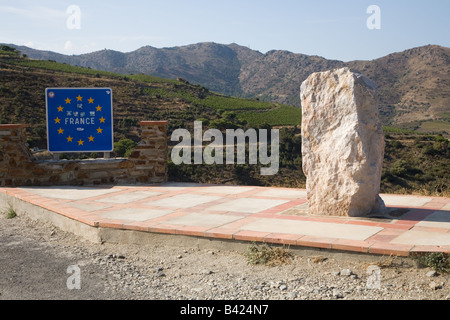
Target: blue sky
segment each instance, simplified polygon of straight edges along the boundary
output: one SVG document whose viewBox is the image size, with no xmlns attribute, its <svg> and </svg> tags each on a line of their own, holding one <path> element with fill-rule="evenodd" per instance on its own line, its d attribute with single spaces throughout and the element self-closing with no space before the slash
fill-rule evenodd
<svg viewBox="0 0 450 320">
<path fill-rule="evenodd" d="M 272 49 L 283 50 L 345 61 L 375 59 L 391 53 L 429 44 L 434 44 L 450 47 L 450 0 L 429 0 L 425 1 L 409 0 L 341 0 L 304 1 L 300 0 L 231 0 L 225 1 L 207 0 L 156 0 L 144 1 L 130 0 L 126 1 L 110 0 L 44 0 L 40 1 L 20 0 L 0 0 L 0 43 L 11 43 L 68 54 L 77 54 L 109 49 L 127 52 L 149 45 L 157 48 L 178 46 L 207 41 L 226 44 L 236 43 L 264 53 Z M 371 14 L 366 13 L 369 5 L 377 5 L 380 9 L 380 29 L 369 29 L 366 24 Z M 75 19 L 67 9 L 71 4 L 80 9 L 80 20 Z M 79 20 L 79 28 L 69 28 L 66 23 L 69 19 L 74 27 Z"/>
</svg>

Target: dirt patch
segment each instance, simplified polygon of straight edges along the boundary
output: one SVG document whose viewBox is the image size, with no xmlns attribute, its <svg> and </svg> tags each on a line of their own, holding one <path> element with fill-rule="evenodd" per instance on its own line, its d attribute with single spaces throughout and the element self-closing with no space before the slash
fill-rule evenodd
<svg viewBox="0 0 450 320">
<path fill-rule="evenodd" d="M 0 299 L 60 299 L 67 300 L 78 299 L 189 300 L 193 299 L 232 300 L 236 299 L 273 300 L 297 299 L 306 300 L 333 299 L 361 300 L 392 299 L 422 299 L 441 300 L 450 299 L 449 274 L 432 272 L 432 268 L 419 268 L 412 259 L 406 258 L 379 256 L 374 257 L 357 254 L 332 253 L 328 251 L 283 249 L 290 252 L 288 261 L 272 266 L 261 264 L 249 264 L 244 252 L 224 250 L 169 246 L 149 243 L 145 245 L 98 244 L 89 242 L 70 233 L 64 232 L 49 224 L 31 220 L 23 216 L 7 219 L 5 214 L 0 214 Z M 74 278 L 76 274 L 70 266 L 75 266 L 79 272 L 79 288 Z"/>
</svg>

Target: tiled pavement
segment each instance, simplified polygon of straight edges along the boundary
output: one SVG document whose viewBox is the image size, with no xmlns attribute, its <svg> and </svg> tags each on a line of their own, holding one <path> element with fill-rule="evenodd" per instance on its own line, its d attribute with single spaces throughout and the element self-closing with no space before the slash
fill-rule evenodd
<svg viewBox="0 0 450 320">
<path fill-rule="evenodd" d="M 413 252 L 430 252 L 435 251 L 450 252 L 450 198 L 397 195 L 381 195 L 388 207 L 389 217 L 357 218 L 325 216 L 311 216 L 307 214 L 306 190 L 245 186 L 207 185 L 180 183 L 168 183 L 163 185 L 136 186 L 62 187 L 40 187 L 0 188 L 0 192 L 88 225 L 96 227 L 211 238 L 272 243 L 378 254 L 406 256 Z"/>
</svg>

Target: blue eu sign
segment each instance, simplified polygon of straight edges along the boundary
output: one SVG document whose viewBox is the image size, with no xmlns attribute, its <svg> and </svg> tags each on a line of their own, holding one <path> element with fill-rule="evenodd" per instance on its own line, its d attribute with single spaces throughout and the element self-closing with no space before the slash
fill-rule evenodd
<svg viewBox="0 0 450 320">
<path fill-rule="evenodd" d="M 109 152 L 113 151 L 113 122 L 112 99 L 112 90 L 109 88 L 46 88 L 47 129 L 48 147 L 50 152 L 56 153 L 67 152 Z"/>
</svg>

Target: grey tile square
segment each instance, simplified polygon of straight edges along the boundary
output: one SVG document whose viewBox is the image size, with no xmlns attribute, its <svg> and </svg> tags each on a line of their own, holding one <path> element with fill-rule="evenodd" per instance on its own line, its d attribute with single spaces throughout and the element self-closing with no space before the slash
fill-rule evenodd
<svg viewBox="0 0 450 320">
<path fill-rule="evenodd" d="M 265 190 L 254 195 L 260 196 L 281 198 L 292 199 L 305 199 L 307 198 L 307 194 L 306 190 L 299 190 L 291 189 L 293 190 L 285 189 L 277 189 L 275 188 L 271 189 Z"/>
<path fill-rule="evenodd" d="M 159 217 L 169 214 L 173 212 L 172 210 L 153 209 L 137 208 L 128 208 L 120 210 L 112 211 L 101 214 L 102 217 L 110 219 L 114 219 L 134 221 L 138 221 L 140 222 L 153 219 Z"/>
<path fill-rule="evenodd" d="M 67 205 L 89 212 L 93 212 L 99 210 L 106 209 L 110 207 L 111 207 L 111 205 L 95 203 L 83 203 L 75 202 L 71 202 L 67 204 Z"/>
<path fill-rule="evenodd" d="M 129 203 L 135 201 L 143 200 L 143 199 L 162 194 L 163 193 L 158 192 L 138 191 L 134 191 L 136 192 L 131 192 L 117 195 L 101 199 L 96 201 L 100 202 L 113 203 L 120 204 Z"/>
<path fill-rule="evenodd" d="M 204 193 L 210 193 L 227 194 L 231 194 L 229 195 L 243 193 L 255 189 L 251 187 L 230 186 L 206 186 L 208 187 L 201 188 L 197 191 Z"/>
<path fill-rule="evenodd" d="M 167 224 L 184 225 L 191 226 L 210 227 L 212 228 L 221 226 L 232 222 L 243 218 L 239 216 L 212 214 L 192 213 L 184 216 L 178 217 L 173 219 L 167 220 Z"/>
<path fill-rule="evenodd" d="M 32 193 L 38 195 L 49 198 L 59 199 L 74 200 L 79 200 L 93 197 L 116 192 L 120 189 L 108 188 L 82 187 L 72 186 L 62 186 L 60 187 L 25 187 L 21 188 L 21 189 Z"/>
<path fill-rule="evenodd" d="M 416 224 L 416 226 L 425 227 L 450 229 L 450 211 L 438 211 L 434 213 L 433 213 L 426 218 L 420 222 Z"/>
<path fill-rule="evenodd" d="M 414 230 L 414 228 L 407 231 L 402 234 L 393 240 L 392 239 L 391 243 L 396 244 L 419 245 L 444 246 L 450 246 L 450 233 L 438 232 L 433 232 Z"/>
<path fill-rule="evenodd" d="M 146 204 L 156 207 L 179 208 L 190 208 L 199 205 L 214 201 L 219 199 L 222 197 L 215 196 L 191 194 L 181 194 L 170 197 L 153 201 L 147 202 Z"/>
<path fill-rule="evenodd" d="M 286 203 L 290 201 L 286 200 L 265 199 L 249 198 L 242 198 L 240 199 L 234 199 L 221 204 L 216 205 L 209 208 L 210 210 L 225 211 L 240 212 L 251 213 L 255 213 L 263 211 L 277 206 Z"/>
<path fill-rule="evenodd" d="M 426 204 L 432 200 L 432 198 L 422 197 L 407 196 L 387 195 L 380 195 L 380 196 L 383 200 L 385 203 L 385 205 L 401 206 L 408 207 L 421 207 Z"/>
<path fill-rule="evenodd" d="M 242 230 L 259 231 L 263 232 L 284 233 L 296 234 L 329 238 L 339 238 L 351 240 L 364 240 L 372 236 L 383 229 L 379 227 L 354 225 L 346 224 L 338 224 L 321 222 L 307 221 L 298 221 L 279 219 L 262 218 L 254 222 L 252 222 L 241 227 Z"/>
</svg>

